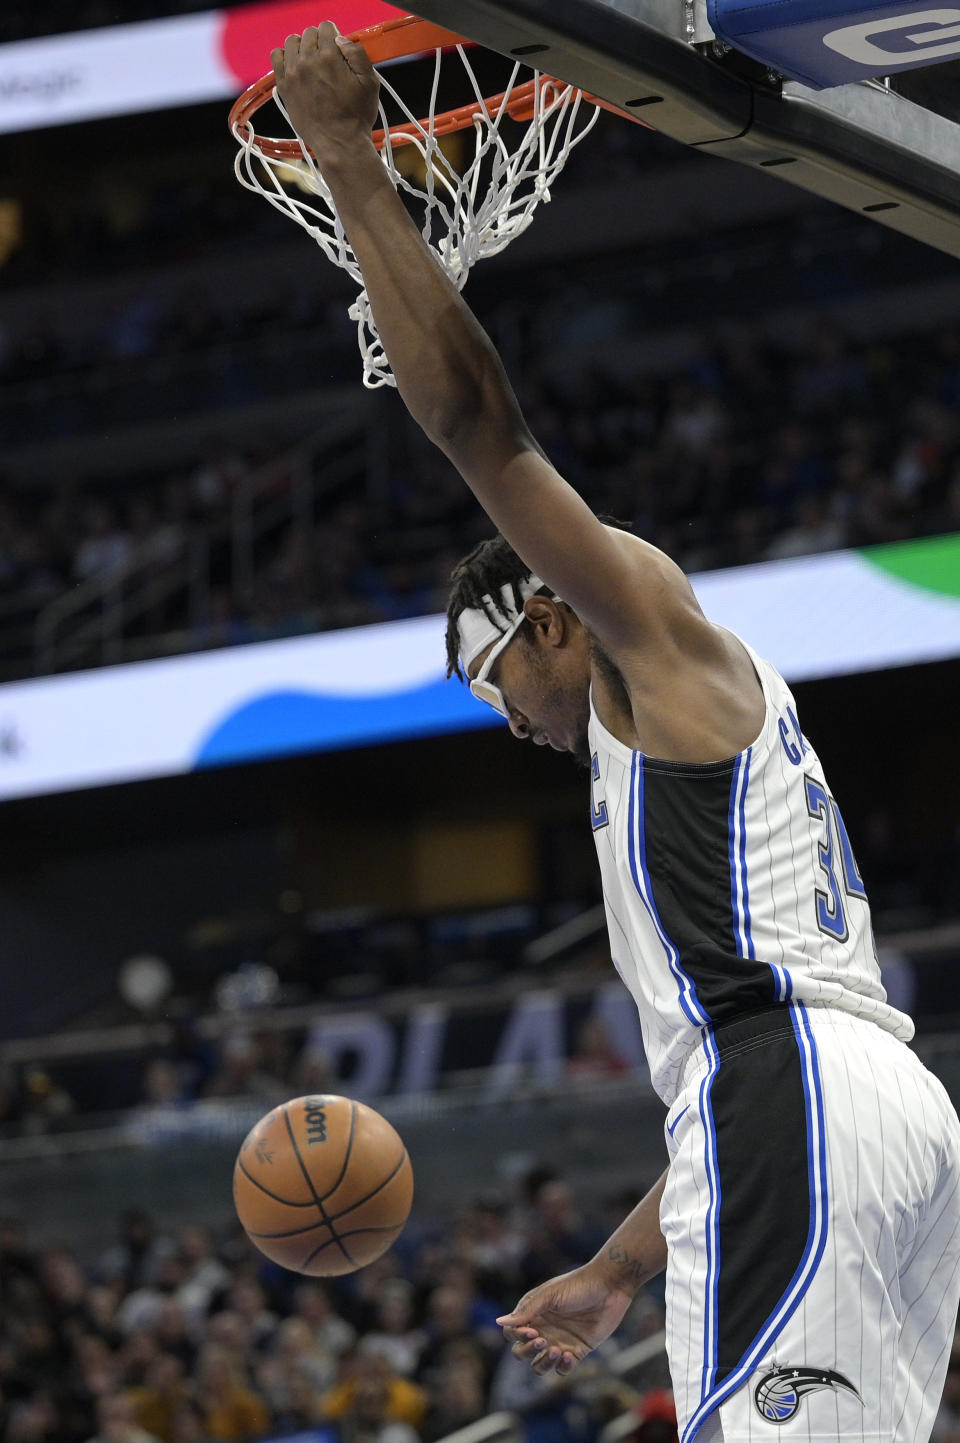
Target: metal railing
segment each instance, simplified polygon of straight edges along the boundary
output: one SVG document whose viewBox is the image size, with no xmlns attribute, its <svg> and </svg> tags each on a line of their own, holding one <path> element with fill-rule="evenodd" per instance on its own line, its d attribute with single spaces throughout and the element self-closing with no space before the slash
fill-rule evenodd
<svg viewBox="0 0 960 1443">
<path fill-rule="evenodd" d="M 612 1381 L 623 1385 L 617 1392 L 622 1401 L 632 1404 L 603 1427 L 598 1443 L 621 1443 L 636 1431 L 639 1423 L 635 1405 L 643 1395 L 646 1371 L 662 1359 L 665 1370 L 666 1334 L 661 1330 L 635 1343 L 619 1348 L 611 1341 L 581 1364 L 569 1379 L 544 1378 L 542 1386 L 527 1403 L 514 1409 L 494 1412 L 444 1437 L 439 1443 L 521 1443 L 525 1436 L 524 1419 L 526 1414 L 542 1408 L 544 1399 L 552 1393 L 561 1393 L 574 1401 L 590 1404 Z"/>
<path fill-rule="evenodd" d="M 39 676 L 93 664 L 110 664 L 125 660 L 124 641 L 130 626 L 173 598 L 185 597 L 188 625 L 197 626 L 205 613 L 209 590 L 209 542 L 203 534 L 195 533 L 185 537 L 183 549 L 158 571 L 153 568 L 154 550 L 149 542 L 133 549 L 122 567 L 94 575 L 58 596 L 41 609 L 35 621 L 34 672 Z"/>
<path fill-rule="evenodd" d="M 444 1437 L 439 1443 L 523 1443 L 524 1435 L 522 1421 L 519 1415 L 512 1412 L 500 1411 L 480 1419 Z"/>
<path fill-rule="evenodd" d="M 132 550 L 122 567 L 90 577 L 45 604 L 34 621 L 33 670 L 36 675 L 166 653 L 199 641 L 210 612 L 214 544 L 222 538 L 198 528 L 186 533 L 182 549 L 159 568 L 150 540 Z M 254 600 L 258 552 L 265 540 L 287 528 L 309 541 L 321 500 L 355 477 L 365 482 L 382 464 L 378 455 L 371 455 L 371 439 L 356 410 L 340 408 L 304 441 L 242 477 L 233 494 L 225 534 L 230 560 L 229 597 L 234 608 L 248 608 Z M 154 627 L 152 647 L 142 637 L 152 615 L 176 611 L 179 624 Z"/>
<path fill-rule="evenodd" d="M 98 1058 L 171 1046 L 177 1029 L 173 1022 L 158 1019 L 91 1028 L 62 1029 L 48 1034 L 0 1039 L 0 1067 Z M 599 984 L 597 974 L 590 968 L 553 974 L 546 985 L 543 973 L 514 970 L 495 981 L 456 989 L 456 1008 L 463 1012 L 478 1012 L 510 1003 L 547 985 L 561 996 L 587 994 Z M 302 1029 L 344 1012 L 339 1002 L 319 999 L 315 1002 L 247 1009 L 242 1015 L 245 1031 L 281 1032 Z M 921 961 L 960 954 L 960 922 L 946 922 L 923 930 L 888 933 L 877 938 L 881 945 Z M 567 946 L 600 934 L 605 926 L 602 907 L 591 907 L 576 917 L 548 931 L 524 949 L 524 961 L 543 963 L 554 958 Z M 419 1007 L 450 1004 L 451 993 L 439 987 L 403 988 L 366 998 L 363 1005 L 387 1019 L 403 1018 Z M 195 1021 L 197 1036 L 215 1041 L 237 1029 L 238 1017 L 232 1013 L 210 1012 Z M 960 1042 L 959 1025 L 942 1034 L 928 1033 L 918 1043 L 924 1054 L 957 1053 Z M 618 987 L 612 973 L 599 979 Z M 960 1007 L 955 1021 L 960 1025 Z"/>
</svg>

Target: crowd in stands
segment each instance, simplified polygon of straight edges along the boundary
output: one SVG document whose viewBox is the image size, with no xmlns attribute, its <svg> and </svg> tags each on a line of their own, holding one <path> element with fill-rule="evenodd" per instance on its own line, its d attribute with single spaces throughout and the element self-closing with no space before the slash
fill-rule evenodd
<svg viewBox="0 0 960 1443">
<path fill-rule="evenodd" d="M 341 1074 L 344 1057 L 333 1056 L 308 1026 L 264 1030 L 240 1013 L 216 1038 L 203 1035 L 190 1015 L 179 1016 L 166 1045 L 75 1058 L 0 1065 L 0 1140 L 13 1136 L 40 1137 L 103 1123 L 124 1125 L 132 1137 L 155 1136 L 167 1126 L 185 1125 L 195 1104 L 227 1102 L 254 1105 L 265 1111 L 294 1096 L 341 1091 L 348 1084 Z M 601 1016 L 581 1009 L 571 1011 L 569 1054 L 563 1065 L 567 1082 L 573 1089 L 629 1075 L 636 1067 L 622 1055 Z M 463 1076 L 475 1080 L 488 1052 L 476 1055 L 460 1054 L 458 1065 Z M 176 995 L 162 1013 L 169 1018 L 183 1012 L 183 998 Z M 437 1086 L 452 1082 L 448 1075 Z"/>
<path fill-rule="evenodd" d="M 161 1022 L 170 1028 L 167 1040 L 150 1045 L 119 1040 L 116 1049 L 65 1051 L 0 1063 L 0 1137 L 34 1137 L 113 1123 L 126 1110 L 134 1128 L 181 1123 L 193 1105 L 229 1099 L 271 1107 L 284 1098 L 350 1086 L 312 1029 L 309 1009 L 364 1008 L 410 991 L 443 999 L 450 1015 L 449 1066 L 469 1071 L 488 1065 L 505 1016 L 498 983 L 524 975 L 539 988 L 574 983 L 582 990 L 564 1013 L 568 1081 L 615 1077 L 630 1068 L 592 1011 L 593 988 L 611 976 L 606 940 L 602 933 L 545 969 L 522 963 L 523 945 L 543 930 L 545 913 L 530 907 L 426 916 L 318 916 L 302 927 L 282 913 L 276 934 L 258 934 L 258 961 L 250 959 L 247 938 L 202 964 L 194 952 L 161 963 L 171 981 L 152 1003 L 131 1002 L 106 981 L 93 1016 L 79 1015 L 70 1030 Z M 866 812 L 857 829 L 857 860 L 871 899 L 883 979 L 892 1003 L 913 1018 L 922 1037 L 956 1027 L 955 951 L 947 937 L 958 916 L 957 878 L 960 873 L 960 828 L 944 838 L 922 837 L 916 828 L 896 827 L 889 812 L 879 805 Z M 255 1010 L 269 1005 L 302 1010 L 302 1021 L 283 1029 L 258 1027 Z M 909 935 L 945 928 L 943 953 L 911 955 Z M 489 1009 L 459 1012 L 459 1000 L 489 987 Z M 213 1031 L 201 1023 L 212 1016 L 220 1019 Z M 576 905 L 585 909 L 594 898 L 585 894 Z M 569 904 L 556 915 L 570 916 Z"/>
<path fill-rule="evenodd" d="M 533 434 L 598 512 L 617 515 L 693 571 L 960 529 L 960 326 L 951 320 L 923 333 L 864 342 L 816 313 L 817 303 L 857 289 L 849 254 L 829 253 L 803 273 L 808 321 L 788 328 L 762 319 L 763 304 L 783 304 L 784 255 L 797 233 L 786 228 L 764 237 L 770 259 L 763 270 L 734 274 L 717 323 L 679 358 L 662 362 L 639 354 L 651 335 L 702 318 L 669 267 L 684 262 L 693 276 L 746 244 L 745 236 L 685 238 L 675 257 L 663 245 L 598 267 L 593 257 L 531 276 L 524 268 L 472 279 L 468 293 L 503 352 Z M 322 415 L 324 386 L 360 386 L 353 328 L 327 263 L 317 256 L 315 285 L 302 285 L 303 252 L 270 264 L 268 250 L 295 243 L 289 227 L 235 184 L 220 115 L 213 140 L 205 126 L 179 166 L 162 166 L 150 117 L 132 117 L 123 134 L 128 172 L 93 168 L 90 183 L 55 198 L 26 178 L 47 168 L 35 157 L 23 163 L 20 227 L 0 261 L 0 441 L 5 449 L 110 434 L 116 425 L 158 424 L 304 392 L 304 417 Z M 265 457 L 277 455 L 277 426 L 240 442 L 225 421 L 221 444 L 165 470 L 148 454 L 108 482 L 93 465 L 43 481 L 0 478 L 0 613 L 34 612 L 84 580 L 164 568 L 198 541 L 210 551 L 208 598 L 200 611 L 171 603 L 140 621 L 150 635 L 178 634 L 170 649 L 221 645 L 412 614 L 440 606 L 451 565 L 487 528 L 460 481 L 387 403 L 367 423 L 388 439 L 378 475 L 352 474 L 327 487 L 323 453 L 311 463 L 318 500 L 311 521 L 274 534 L 257 555 L 254 584 L 241 587 L 232 571 L 231 504 Z M 601 169 L 629 187 L 667 158 L 666 141 L 610 121 L 573 154 L 562 184 L 572 196 Z M 89 0 L 85 6 L 4 10 L 10 27 L 102 24 L 118 19 L 113 0 Z M 238 264 L 237 234 L 253 258 L 248 280 L 217 286 L 218 262 Z M 124 7 L 123 19 L 192 9 L 186 0 Z M 897 254 L 889 281 L 916 277 L 916 257 Z M 77 287 L 78 305 L 47 302 L 51 285 Z M 38 305 L 3 307 L 4 297 L 31 286 Z M 115 294 L 96 290 L 102 275 L 116 279 Z"/>
<path fill-rule="evenodd" d="M 668 375 L 641 375 L 602 359 L 566 372 L 537 363 L 535 344 L 518 382 L 532 430 L 558 467 L 600 512 L 618 515 L 693 571 L 960 529 L 960 329 L 872 347 L 849 345 L 832 326 L 814 327 L 802 348 L 745 327 L 734 338 L 705 338 L 696 361 Z M 195 619 L 191 646 L 217 645 L 412 614 L 440 606 L 451 565 L 487 528 L 461 483 L 442 459 L 403 441 L 388 458 L 386 478 L 371 497 L 362 477 L 346 479 L 315 511 L 312 528 L 287 528 L 261 558 L 254 596 L 237 597 L 229 571 L 230 508 L 236 489 L 258 461 L 226 442 L 189 468 L 148 483 L 99 486 L 66 479 L 53 493 L 7 489 L 0 507 L 0 595 L 28 596 L 40 604 L 83 579 L 121 574 L 135 554 L 139 568 L 163 567 L 198 536 L 224 552 L 206 615 Z M 178 618 L 164 614 L 154 620 L 158 629 L 174 630 Z M 317 486 L 323 474 L 323 456 L 313 462 Z"/>
<path fill-rule="evenodd" d="M 663 1326 L 662 1288 L 644 1288 L 611 1341 L 567 1380 L 537 1378 L 511 1355 L 494 1320 L 531 1285 L 590 1259 L 629 1200 L 612 1198 L 606 1218 L 586 1218 L 568 1182 L 545 1168 L 533 1168 L 514 1201 L 494 1191 L 471 1199 L 446 1224 L 429 1230 L 413 1221 L 391 1253 L 350 1277 L 320 1281 L 292 1274 L 260 1258 L 234 1225 L 215 1238 L 196 1225 L 169 1236 L 160 1217 L 133 1207 L 121 1213 L 116 1241 L 83 1258 L 67 1243 L 34 1248 L 28 1230 L 12 1216 L 0 1223 L 0 1435 L 5 1443 L 248 1443 L 290 1437 L 308 1443 L 434 1443 L 490 1413 L 505 1410 L 518 1415 L 526 1443 L 596 1443 L 611 1420 L 630 1414 L 635 1426 L 619 1435 L 631 1443 L 676 1443 L 676 1420 L 662 1354 L 631 1383 L 612 1376 L 605 1364 L 620 1348 L 658 1334 Z M 936 1443 L 956 1443 L 960 1436 L 960 1343 L 957 1339 L 933 1436 Z"/>
<path fill-rule="evenodd" d="M 500 1408 L 521 1414 L 527 1443 L 594 1443 L 611 1417 L 635 1411 L 634 1443 L 666 1443 L 677 1435 L 662 1357 L 635 1387 L 611 1377 L 601 1361 L 611 1350 L 656 1334 L 663 1326 L 662 1289 L 643 1290 L 611 1344 L 602 1351 L 589 1393 L 577 1395 L 576 1380 L 541 1380 L 512 1356 L 495 1321 L 532 1284 L 588 1260 L 608 1234 L 610 1219 L 586 1217 L 568 1181 L 539 1165 L 523 1179 L 515 1200 L 497 1191 L 466 1200 L 459 1215 L 436 1226 L 414 1220 L 386 1256 L 346 1279 L 317 1281 L 287 1272 L 256 1254 L 235 1223 L 215 1239 L 198 1226 L 167 1234 L 161 1217 L 131 1207 L 121 1215 L 115 1243 L 104 1237 L 99 1256 L 80 1258 L 68 1243 L 35 1249 L 28 1229 L 11 1217 L 0 1223 L 0 1435 L 5 1443 L 240 1443 L 295 1436 L 317 1443 L 433 1443 Z M 615 1226 L 630 1201 L 617 1198 L 608 1205 Z"/>
</svg>

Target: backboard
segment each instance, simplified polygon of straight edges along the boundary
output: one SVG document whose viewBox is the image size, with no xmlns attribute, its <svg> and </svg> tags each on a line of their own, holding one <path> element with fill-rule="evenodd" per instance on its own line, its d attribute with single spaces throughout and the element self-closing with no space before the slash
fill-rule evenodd
<svg viewBox="0 0 960 1443">
<path fill-rule="evenodd" d="M 937 105 L 938 92 L 947 95 L 956 83 L 955 62 L 815 90 L 720 41 L 708 20 L 708 0 L 413 0 L 416 12 L 503 54 L 519 58 L 639 115 L 648 126 L 691 146 L 762 170 L 960 258 L 960 126 L 949 102 Z M 901 29 L 911 23 L 913 40 L 924 18 L 936 15 L 945 35 L 960 35 L 960 10 L 919 11 L 915 0 L 904 0 Z M 952 40 L 931 53 L 960 52 L 960 42 Z M 863 0 L 851 0 L 847 13 L 864 13 Z"/>
</svg>

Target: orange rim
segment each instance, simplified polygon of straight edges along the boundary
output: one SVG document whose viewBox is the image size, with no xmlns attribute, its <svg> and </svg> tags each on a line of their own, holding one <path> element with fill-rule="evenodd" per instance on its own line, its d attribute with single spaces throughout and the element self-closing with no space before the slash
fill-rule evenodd
<svg viewBox="0 0 960 1443">
<path fill-rule="evenodd" d="M 537 87 L 567 89 L 567 83 L 544 75 L 482 102 L 473 102 L 422 120 L 419 125 L 410 122 L 374 131 L 372 137 L 377 149 L 382 149 L 388 135 L 392 144 L 407 144 L 423 129 L 439 137 L 467 127 L 482 112 L 496 119 L 503 111 L 513 119 L 522 122 L 529 121 L 534 115 Z M 405 15 L 353 33 L 348 38 L 362 44 L 373 64 L 457 45 L 472 46 L 473 42 L 440 26 L 411 15 Z M 229 112 L 228 127 L 234 135 L 246 128 L 252 117 L 272 96 L 275 85 L 275 72 L 270 71 L 247 88 L 234 103 Z M 275 159 L 293 161 L 301 160 L 304 153 L 298 138 L 275 138 L 253 135 L 253 146 L 264 155 Z M 633 113 L 583 91 L 583 98 L 592 104 L 649 128 Z M 573 90 L 571 99 L 580 92 Z"/>
<path fill-rule="evenodd" d="M 407 14 L 352 33 L 348 38 L 363 45 L 372 63 L 376 65 L 388 60 L 472 42 L 440 26 Z M 246 89 L 230 108 L 228 124 L 232 134 L 245 128 L 251 118 L 272 96 L 275 84 L 275 74 L 270 71 Z M 255 136 L 255 147 L 266 155 L 280 159 L 302 159 L 301 145 L 298 139 L 279 139 Z M 384 131 L 374 132 L 375 143 L 381 149 L 384 141 Z M 404 138 L 409 139 L 413 126 L 395 128 L 407 132 Z M 476 113 L 480 106 L 464 107 Z M 468 117 L 461 124 L 469 123 Z"/>
</svg>

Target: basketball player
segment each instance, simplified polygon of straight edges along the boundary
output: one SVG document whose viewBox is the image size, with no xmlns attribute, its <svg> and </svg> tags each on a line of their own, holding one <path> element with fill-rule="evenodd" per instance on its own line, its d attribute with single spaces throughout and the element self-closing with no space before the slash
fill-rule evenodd
<svg viewBox="0 0 960 1443">
<path fill-rule="evenodd" d="M 501 1321 L 516 1353 L 540 1372 L 566 1373 L 618 1325 L 638 1287 L 666 1264 L 668 1350 L 683 1438 L 772 1439 L 793 1420 L 784 1437 L 910 1441 L 928 1438 L 944 1379 L 960 1294 L 960 1128 L 944 1090 L 906 1047 L 913 1024 L 888 1004 L 879 979 L 865 891 L 840 813 L 782 678 L 743 642 L 705 618 L 682 572 L 654 546 L 600 522 L 553 468 L 529 433 L 493 348 L 409 220 L 371 143 L 378 84 L 365 53 L 326 24 L 292 36 L 271 56 L 278 88 L 296 129 L 316 156 L 356 255 L 398 387 L 412 415 L 458 469 L 501 534 L 464 559 L 454 573 L 448 618 L 448 665 L 507 719 L 515 738 L 573 753 L 591 769 L 591 820 L 600 860 L 613 959 L 638 1005 L 653 1082 L 666 1104 L 667 1172 L 590 1264 L 535 1288 Z"/>
</svg>

